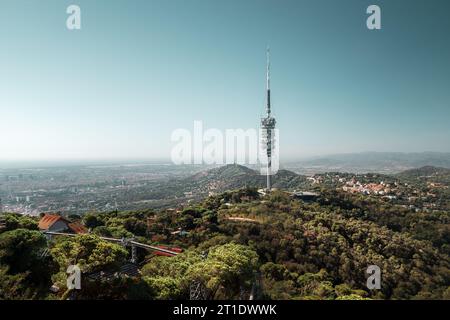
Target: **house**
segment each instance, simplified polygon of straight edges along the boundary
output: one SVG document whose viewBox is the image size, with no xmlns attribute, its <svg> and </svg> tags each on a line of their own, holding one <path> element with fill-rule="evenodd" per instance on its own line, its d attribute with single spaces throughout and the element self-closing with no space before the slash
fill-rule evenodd
<svg viewBox="0 0 450 320">
<path fill-rule="evenodd" d="M 70 233 L 81 234 L 87 233 L 87 228 L 78 222 L 73 222 L 57 214 L 44 214 L 44 215 L 39 222 L 38 226 L 41 231 L 62 232 Z"/>
</svg>

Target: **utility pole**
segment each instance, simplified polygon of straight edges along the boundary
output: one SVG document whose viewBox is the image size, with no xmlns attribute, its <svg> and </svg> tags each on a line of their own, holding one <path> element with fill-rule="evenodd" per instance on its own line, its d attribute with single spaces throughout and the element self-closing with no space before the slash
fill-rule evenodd
<svg viewBox="0 0 450 320">
<path fill-rule="evenodd" d="M 131 248 L 131 263 L 136 264 L 137 262 L 137 249 L 135 245 L 132 245 Z"/>
</svg>

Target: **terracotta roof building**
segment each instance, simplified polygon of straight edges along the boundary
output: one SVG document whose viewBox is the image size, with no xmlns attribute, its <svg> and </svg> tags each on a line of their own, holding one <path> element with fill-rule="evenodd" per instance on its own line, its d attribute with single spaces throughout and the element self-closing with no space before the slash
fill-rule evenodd
<svg viewBox="0 0 450 320">
<path fill-rule="evenodd" d="M 87 233 L 87 229 L 81 223 L 77 222 L 72 222 L 58 214 L 44 214 L 44 215 L 39 222 L 38 226 L 40 230 L 44 231 L 61 232 L 66 232 L 80 234 Z"/>
<path fill-rule="evenodd" d="M 88 229 L 83 225 L 79 222 L 73 222 L 68 224 L 69 229 L 74 233 L 79 234 L 83 234 L 88 233 Z"/>
</svg>

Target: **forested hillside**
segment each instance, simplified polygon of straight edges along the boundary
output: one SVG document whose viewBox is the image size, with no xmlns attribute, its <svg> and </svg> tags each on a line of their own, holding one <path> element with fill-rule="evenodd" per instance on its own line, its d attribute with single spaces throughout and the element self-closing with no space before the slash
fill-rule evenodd
<svg viewBox="0 0 450 320">
<path fill-rule="evenodd" d="M 26 299 L 33 298 L 64 299 L 68 297 L 79 299 L 97 298 L 128 299 L 189 299 L 193 284 L 200 285 L 205 299 L 237 299 L 241 298 L 294 299 L 450 299 L 450 264 L 448 252 L 448 212 L 433 216 L 412 213 L 395 216 L 394 210 L 375 200 L 365 202 L 355 196 L 325 189 L 319 198 L 310 202 L 296 199 L 286 192 L 277 191 L 263 197 L 254 189 L 248 188 L 219 194 L 177 209 L 90 213 L 80 218 L 91 233 L 72 237 L 55 237 L 50 243 L 36 227 L 37 219 L 10 214 L 3 216 L 5 223 L 0 235 L 0 299 Z M 130 253 L 126 248 L 99 238 L 99 236 L 134 239 L 143 243 L 183 248 L 184 252 L 174 257 L 156 256 L 149 251 L 138 249 L 139 273 L 131 276 L 120 272 L 130 259 Z M 82 289 L 76 292 L 66 290 L 66 268 L 72 263 L 78 264 L 83 272 Z M 369 290 L 366 286 L 366 270 L 369 265 L 378 265 L 381 269 L 381 290 Z M 427 234 L 422 228 L 434 221 L 434 232 Z"/>
</svg>

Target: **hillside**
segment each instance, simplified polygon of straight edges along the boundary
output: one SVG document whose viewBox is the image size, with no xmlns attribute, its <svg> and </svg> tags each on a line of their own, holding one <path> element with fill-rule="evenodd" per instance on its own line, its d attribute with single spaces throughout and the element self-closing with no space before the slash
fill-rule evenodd
<svg viewBox="0 0 450 320">
<path fill-rule="evenodd" d="M 266 178 L 258 172 L 242 165 L 232 164 L 201 171 L 184 178 L 175 178 L 146 186 L 139 194 L 130 194 L 129 199 L 133 204 L 133 209 L 158 208 L 163 208 L 172 207 L 192 201 L 198 201 L 208 195 L 246 187 L 262 188 L 266 186 Z M 273 188 L 292 189 L 305 188 L 310 186 L 305 177 L 287 170 L 279 170 L 276 174 L 272 176 L 272 184 Z"/>
<path fill-rule="evenodd" d="M 403 177 L 414 178 L 423 177 L 444 176 L 450 175 L 450 170 L 449 168 L 445 168 L 432 166 L 423 166 L 423 167 L 406 170 L 398 174 L 398 176 Z"/>
<path fill-rule="evenodd" d="M 232 164 L 201 171 L 187 177 L 171 179 L 146 186 L 138 193 L 128 193 L 129 204 L 133 203 L 130 209 L 160 208 L 176 207 L 189 201 L 199 201 L 206 196 L 232 190 L 248 187 L 260 189 L 266 187 L 266 177 L 259 172 L 242 165 Z M 437 189 L 442 182 L 446 186 L 450 186 L 450 175 L 447 174 L 450 169 L 429 167 L 407 171 L 397 175 L 371 174 L 362 176 L 349 173 L 328 172 L 323 174 L 315 175 L 313 179 L 286 169 L 280 169 L 271 179 L 273 188 L 285 190 L 297 190 L 312 191 L 322 187 L 330 189 L 343 187 L 345 183 L 339 183 L 338 179 L 349 181 L 356 179 L 363 183 L 378 183 L 382 181 L 393 184 L 397 183 L 398 194 L 394 194 L 400 199 L 403 193 L 408 194 L 419 188 L 424 192 L 430 191 L 434 194 L 439 193 L 448 194 L 448 189 Z M 399 183 L 409 183 L 409 187 Z M 435 175 L 429 176 L 434 171 Z M 441 202 L 446 200 L 442 198 Z"/>
<path fill-rule="evenodd" d="M 441 189 L 444 188 L 447 195 L 450 195 L 450 191 L 448 189 L 450 186 L 450 169 L 446 168 L 430 166 L 424 166 L 424 167 L 413 169 L 407 170 L 400 173 L 396 176 L 404 181 L 417 184 Z"/>
<path fill-rule="evenodd" d="M 194 191 L 202 193 L 213 192 L 222 192 L 228 190 L 232 190 L 246 187 L 263 188 L 266 184 L 266 177 L 258 172 L 242 165 L 232 164 L 198 173 L 191 177 L 185 179 L 186 184 L 190 191 Z M 272 176 L 272 187 L 277 188 L 289 189 L 292 188 L 300 188 L 307 185 L 306 178 L 291 171 L 285 170 L 282 169 Z"/>
<path fill-rule="evenodd" d="M 450 262 L 443 246 L 439 248 L 416 230 L 395 231 L 388 225 L 359 213 L 365 211 L 381 211 L 387 205 L 382 202 L 365 203 L 355 199 L 341 198 L 342 194 L 325 194 L 313 203 L 294 199 L 285 192 L 276 191 L 268 196 L 260 196 L 255 189 L 241 189 L 212 196 L 178 210 L 151 210 L 99 213 L 90 213 L 81 220 L 91 230 L 91 234 L 56 239 L 49 243 L 36 228 L 36 220 L 18 215 L 5 216 L 5 229 L 0 231 L 0 274 L 4 280 L 0 283 L 0 298 L 27 299 L 34 298 L 61 299 L 65 294 L 65 272 L 70 261 L 77 261 L 85 272 L 115 274 L 126 264 L 131 255 L 122 246 L 102 240 L 97 237 L 134 238 L 138 242 L 156 245 L 168 245 L 184 249 L 184 252 L 174 257 L 155 256 L 141 248 L 137 252 L 142 272 L 131 277 L 118 275 L 116 280 L 83 278 L 82 290 L 77 293 L 77 299 L 189 299 L 191 281 L 202 284 L 206 299 L 231 299 L 248 298 L 252 289 L 258 299 L 449 299 Z M 382 286 L 380 290 L 369 290 L 366 286 L 366 270 L 369 265 L 378 265 L 382 273 Z M 435 225 L 448 226 L 448 219 L 442 216 L 441 221 L 433 219 Z M 217 171 L 222 172 L 247 170 L 240 168 L 228 168 Z M 54 292 L 47 290 L 53 283 L 60 289 Z M 444 246 L 448 246 L 448 237 L 443 233 Z M 407 227 L 410 219 L 399 222 Z M 416 216 L 422 221 L 427 217 Z M 182 229 L 184 234 L 173 231 Z"/>
</svg>

